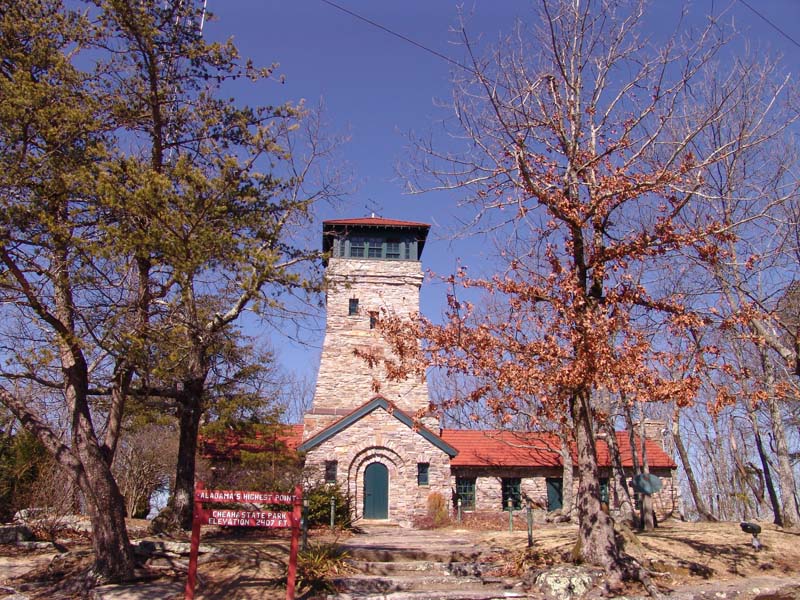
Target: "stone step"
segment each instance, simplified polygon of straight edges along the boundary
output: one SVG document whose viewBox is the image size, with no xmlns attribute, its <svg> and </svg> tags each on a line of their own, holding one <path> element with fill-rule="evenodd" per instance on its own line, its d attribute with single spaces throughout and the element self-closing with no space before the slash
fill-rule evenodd
<svg viewBox="0 0 800 600">
<path fill-rule="evenodd" d="M 398 573 L 408 573 L 421 572 L 445 575 L 481 577 L 488 572 L 499 567 L 497 563 L 479 562 L 452 562 L 430 561 L 363 561 L 350 559 L 345 561 L 360 573 L 372 575 L 386 575 Z"/>
<path fill-rule="evenodd" d="M 399 573 L 426 573 L 442 575 L 448 575 L 452 572 L 444 563 L 436 561 L 371 561 L 349 560 L 346 562 L 360 573 L 367 575 L 383 575 Z"/>
<path fill-rule="evenodd" d="M 423 548 L 410 548 L 399 545 L 358 545 L 351 543 L 345 543 L 340 546 L 351 559 L 363 561 L 380 562 L 426 561 L 447 563 L 454 562 L 475 562 L 481 557 L 482 551 L 477 548 L 452 545 L 438 547 L 434 546 L 427 546 Z"/>
<path fill-rule="evenodd" d="M 479 587 L 483 585 L 479 578 L 458 576 L 416 573 L 414 574 L 362 575 L 353 575 L 334 579 L 334 584 L 337 588 L 350 593 L 381 593 L 403 591 L 428 591 L 436 589 L 456 589 L 466 587 Z"/>
<path fill-rule="evenodd" d="M 531 598 L 524 591 L 477 588 L 473 589 L 459 589 L 412 591 L 401 591 L 375 594 L 365 593 L 343 593 L 327 596 L 327 600 L 503 600 L 517 598 Z"/>
<path fill-rule="evenodd" d="M 361 596 L 383 595 L 404 592 L 419 592 L 423 594 L 437 594 L 441 592 L 458 592 L 462 594 L 469 595 L 479 592 L 490 596 L 519 597 L 514 595 L 508 596 L 503 595 L 513 592 L 517 592 L 518 582 L 507 581 L 499 578 L 488 580 L 477 577 L 445 575 L 417 574 L 402 574 L 373 575 L 356 575 L 334 579 L 334 585 L 345 594 Z"/>
</svg>

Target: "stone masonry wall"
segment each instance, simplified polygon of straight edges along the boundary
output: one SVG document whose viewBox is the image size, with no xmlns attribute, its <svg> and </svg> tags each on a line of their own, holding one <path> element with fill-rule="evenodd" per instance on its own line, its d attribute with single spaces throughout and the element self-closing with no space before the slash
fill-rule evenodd
<svg viewBox="0 0 800 600">
<path fill-rule="evenodd" d="M 451 498 L 449 456 L 384 410 L 379 408 L 328 440 L 308 452 L 306 456 L 306 469 L 311 473 L 324 473 L 325 461 L 337 460 L 337 483 L 347 492 L 355 519 L 363 516 L 363 478 L 366 467 L 373 462 L 383 463 L 389 470 L 389 504 L 388 519 L 405 527 L 412 527 L 415 517 L 426 514 L 428 495 L 434 492 L 442 494 L 446 501 Z M 420 486 L 417 482 L 417 463 L 429 463 L 429 486 Z"/>
<path fill-rule="evenodd" d="M 367 350 L 376 349 L 381 353 L 388 352 L 388 346 L 375 329 L 370 329 L 370 312 L 379 313 L 383 309 L 400 316 L 408 316 L 419 311 L 419 292 L 423 279 L 421 263 L 413 261 L 341 259 L 331 257 L 327 269 L 328 280 L 326 330 L 312 411 L 319 418 L 307 420 L 304 437 L 308 438 L 334 419 L 325 417 L 346 414 L 379 394 L 412 415 L 419 410 L 427 409 L 429 403 L 427 382 L 415 378 L 399 382 L 388 382 L 381 367 L 370 368 L 364 360 L 354 354 L 356 349 Z M 359 300 L 358 314 L 349 316 L 349 301 L 352 297 Z M 372 384 L 376 379 L 380 383 L 377 391 Z"/>
<path fill-rule="evenodd" d="M 502 478 L 521 478 L 520 485 L 524 503 L 530 500 L 535 507 L 547 509 L 547 493 L 546 478 L 562 478 L 562 469 L 535 469 L 470 469 L 460 468 L 458 472 L 459 476 L 476 477 L 476 511 L 502 511 Z M 677 479 L 672 471 L 668 469 L 653 471 L 662 481 L 663 488 L 653 496 L 656 515 L 660 519 L 680 516 L 680 509 Z M 573 480 L 573 499 L 577 498 L 578 484 L 577 472 Z M 455 473 L 451 479 L 451 487 L 455 491 L 456 479 Z M 619 506 L 610 506 L 613 512 Z M 601 477 L 606 477 L 609 473 L 601 473 Z M 632 476 L 632 472 L 627 475 L 629 480 Z"/>
</svg>

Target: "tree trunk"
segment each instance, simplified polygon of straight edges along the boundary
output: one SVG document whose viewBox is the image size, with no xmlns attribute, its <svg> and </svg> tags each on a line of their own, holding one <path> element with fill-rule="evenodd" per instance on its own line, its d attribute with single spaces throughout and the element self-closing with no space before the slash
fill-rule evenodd
<svg viewBox="0 0 800 600">
<path fill-rule="evenodd" d="M 765 351 L 762 351 L 762 362 L 765 373 L 765 384 L 768 394 L 768 406 L 773 434 L 776 445 L 776 456 L 778 465 L 777 469 L 780 489 L 782 527 L 789 529 L 796 530 L 800 527 L 800 516 L 794 495 L 796 485 L 781 412 L 778 400 L 775 395 L 775 387 L 774 368 Z"/>
<path fill-rule="evenodd" d="M 636 437 L 630 405 L 625 404 L 623 411 L 624 413 L 631 451 L 632 465 L 634 475 L 639 475 L 641 471 L 639 464 L 637 447 L 636 446 Z M 635 497 L 640 505 L 638 508 L 639 510 L 637 527 L 641 528 L 644 526 L 642 509 L 641 494 L 637 491 Z"/>
<path fill-rule="evenodd" d="M 121 581 L 133 578 L 135 562 L 125 524 L 124 502 L 103 452 L 91 428 L 90 412 L 83 396 L 74 394 L 74 389 L 68 387 L 65 394 L 72 407 L 72 448 L 64 445 L 46 422 L 29 410 L 25 402 L 0 388 L 0 400 L 8 407 L 24 426 L 40 440 L 59 464 L 67 471 L 82 494 L 92 525 L 91 538 L 95 557 L 94 572 L 98 579 L 106 581 Z"/>
<path fill-rule="evenodd" d="M 612 517 L 601 510 L 598 470 L 592 414 L 586 395 L 576 395 L 570 399 L 570 409 L 574 425 L 578 464 L 577 467 L 579 479 L 577 502 L 579 526 L 580 557 L 584 562 L 602 567 L 607 570 L 610 587 L 617 587 L 622 578 L 621 557 L 620 549 L 616 541 Z"/>
<path fill-rule="evenodd" d="M 633 505 L 622 462 L 616 435 L 612 421 L 608 420 L 605 424 L 609 453 L 614 474 L 613 481 L 613 487 L 609 491 L 614 494 L 614 505 L 617 506 L 622 520 L 629 523 L 633 522 Z"/>
<path fill-rule="evenodd" d="M 652 495 L 648 494 L 643 494 L 642 503 L 642 528 L 646 531 L 651 531 L 655 529 L 655 518 Z M 639 437 L 640 437 L 642 457 L 642 473 L 649 476 L 649 466 L 647 458 L 646 442 L 644 413 L 640 406 L 639 414 L 640 418 Z"/>
<path fill-rule="evenodd" d="M 566 434 L 563 432 L 560 433 L 561 445 L 561 452 L 563 468 L 562 473 L 562 514 L 566 517 L 572 514 L 575 506 L 573 490 L 574 482 L 573 476 L 574 474 L 574 468 L 570 446 Z"/>
<path fill-rule="evenodd" d="M 772 477 L 771 470 L 758 423 L 754 412 L 751 407 L 749 410 L 751 422 L 753 426 L 756 446 L 764 475 L 764 478 L 773 512 L 773 521 L 775 525 L 782 526 L 780 504 Z"/>
<path fill-rule="evenodd" d="M 717 520 L 709 510 L 700 492 L 687 451 L 683 443 L 679 428 L 679 415 L 677 409 L 672 422 L 671 433 L 688 481 L 691 495 L 700 520 L 716 522 Z"/>
<path fill-rule="evenodd" d="M 186 380 L 183 385 L 183 391 L 178 398 L 179 442 L 175 482 L 167 507 L 153 520 L 151 527 L 155 532 L 172 531 L 179 529 L 191 529 L 192 525 L 193 504 L 195 481 L 196 455 L 198 443 L 199 427 L 203 409 L 202 402 L 205 376 Z"/>
<path fill-rule="evenodd" d="M 126 528 L 124 500 L 117 486 L 105 457 L 99 446 L 86 448 L 80 452 L 85 471 L 78 479 L 78 483 L 84 496 L 92 527 L 92 544 L 95 556 L 94 570 L 103 580 L 118 581 L 132 578 L 135 565 L 135 561 Z"/>
<path fill-rule="evenodd" d="M 796 485 L 782 419 L 781 411 L 776 398 L 772 395 L 768 401 L 773 433 L 776 444 L 777 470 L 780 487 L 781 515 L 781 526 L 787 529 L 797 530 L 800 526 L 800 516 L 794 494 Z"/>
</svg>

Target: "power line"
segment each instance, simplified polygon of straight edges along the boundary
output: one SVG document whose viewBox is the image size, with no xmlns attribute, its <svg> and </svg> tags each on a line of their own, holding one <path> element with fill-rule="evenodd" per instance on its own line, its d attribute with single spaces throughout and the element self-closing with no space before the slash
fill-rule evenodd
<svg viewBox="0 0 800 600">
<path fill-rule="evenodd" d="M 739 0 L 739 2 L 745 6 L 779 33 L 788 40 L 800 49 L 800 43 L 783 30 L 776 24 L 756 9 L 745 0 Z"/>
<path fill-rule="evenodd" d="M 474 69 L 470 68 L 446 55 L 422 44 L 404 35 L 392 30 L 385 26 L 346 8 L 330 0 L 320 0 L 324 3 L 334 8 L 366 23 L 417 47 L 454 65 L 473 74 L 479 75 Z"/>
</svg>

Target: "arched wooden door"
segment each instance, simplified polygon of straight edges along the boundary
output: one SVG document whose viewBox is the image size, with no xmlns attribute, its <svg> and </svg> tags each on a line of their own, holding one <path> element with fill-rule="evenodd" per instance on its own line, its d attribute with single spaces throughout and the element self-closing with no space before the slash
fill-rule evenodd
<svg viewBox="0 0 800 600">
<path fill-rule="evenodd" d="M 363 515 L 365 519 L 388 519 L 388 470 L 386 466 L 380 463 L 375 462 L 368 465 L 364 474 L 364 506 Z"/>
</svg>

